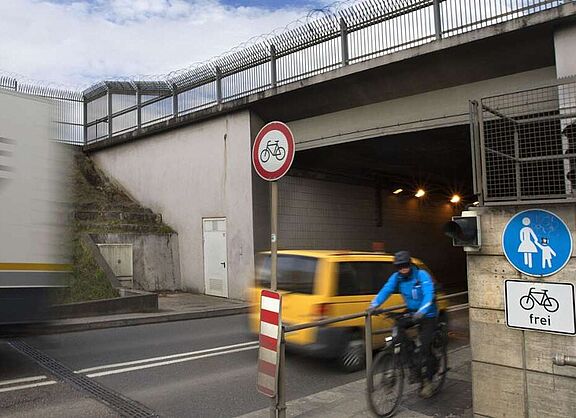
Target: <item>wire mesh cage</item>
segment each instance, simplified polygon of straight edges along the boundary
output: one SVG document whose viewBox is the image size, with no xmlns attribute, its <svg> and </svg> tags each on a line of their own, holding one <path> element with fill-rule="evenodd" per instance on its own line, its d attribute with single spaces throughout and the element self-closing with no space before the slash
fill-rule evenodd
<svg viewBox="0 0 576 418">
<path fill-rule="evenodd" d="M 495 96 L 482 99 L 471 119 L 479 124 L 479 129 L 472 129 L 475 134 L 476 150 L 481 155 L 476 160 L 477 181 L 481 184 L 480 192 L 485 203 L 500 202 L 527 203 L 554 200 L 576 200 L 576 79 L 570 78 L 545 86 L 514 93 Z"/>
</svg>

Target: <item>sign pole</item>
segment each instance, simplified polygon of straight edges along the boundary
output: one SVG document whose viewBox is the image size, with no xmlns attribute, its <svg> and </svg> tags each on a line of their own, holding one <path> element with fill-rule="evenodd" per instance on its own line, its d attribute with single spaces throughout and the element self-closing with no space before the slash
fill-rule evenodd
<svg viewBox="0 0 576 418">
<path fill-rule="evenodd" d="M 271 188 L 271 291 L 277 291 L 277 228 L 278 194 L 278 186 L 277 181 L 270 182 Z"/>
<path fill-rule="evenodd" d="M 270 182 L 271 198 L 271 286 L 271 291 L 277 291 L 277 211 L 278 195 L 277 182 L 275 181 Z M 271 399 L 270 418 L 276 418 L 278 410 L 280 397 L 278 392 L 275 397 Z M 278 379 L 281 379 L 281 370 L 278 371 Z M 282 360 L 280 358 L 280 368 L 282 364 Z"/>
<path fill-rule="evenodd" d="M 278 207 L 278 189 L 277 180 L 284 176 L 291 167 L 295 153 L 295 145 L 294 136 L 287 125 L 278 121 L 274 121 L 267 124 L 259 131 L 254 141 L 252 152 L 252 161 L 255 170 L 260 177 L 270 183 L 271 213 L 271 243 L 270 290 L 277 293 L 277 247 Z M 284 365 L 285 357 L 285 342 L 283 330 L 279 327 L 279 340 L 276 376 L 274 394 L 269 390 L 261 390 L 265 394 L 271 397 L 270 416 L 274 418 L 284 418 L 286 414 L 286 404 L 284 379 L 285 369 Z M 281 327 L 281 316 L 277 326 Z"/>
</svg>

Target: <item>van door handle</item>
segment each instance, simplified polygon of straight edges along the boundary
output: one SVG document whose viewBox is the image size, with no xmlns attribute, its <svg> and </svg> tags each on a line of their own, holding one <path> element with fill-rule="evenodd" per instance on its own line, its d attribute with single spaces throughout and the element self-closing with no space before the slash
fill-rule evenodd
<svg viewBox="0 0 576 418">
<path fill-rule="evenodd" d="M 226 267 L 226 263 L 224 262 L 219 263 L 223 266 L 224 269 Z"/>
</svg>

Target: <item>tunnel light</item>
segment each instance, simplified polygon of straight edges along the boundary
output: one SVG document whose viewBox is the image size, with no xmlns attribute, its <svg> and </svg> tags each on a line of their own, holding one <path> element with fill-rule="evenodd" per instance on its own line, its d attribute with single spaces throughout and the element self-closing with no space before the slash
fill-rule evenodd
<svg viewBox="0 0 576 418">
<path fill-rule="evenodd" d="M 425 191 L 422 189 L 418 189 L 418 190 L 415 195 L 415 197 L 419 198 L 425 195 Z"/>
<path fill-rule="evenodd" d="M 397 189 L 392 193 L 396 195 L 404 191 L 403 190 L 402 188 L 401 188 L 399 188 Z"/>
<path fill-rule="evenodd" d="M 451 203 L 455 204 L 460 202 L 461 200 L 460 196 L 456 194 L 454 194 L 450 200 Z"/>
</svg>

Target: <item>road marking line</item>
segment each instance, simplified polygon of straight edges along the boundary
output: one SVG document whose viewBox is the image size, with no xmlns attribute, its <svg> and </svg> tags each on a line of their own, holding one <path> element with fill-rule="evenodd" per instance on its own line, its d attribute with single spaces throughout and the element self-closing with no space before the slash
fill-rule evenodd
<svg viewBox="0 0 576 418">
<path fill-rule="evenodd" d="M 98 377 L 116 374 L 139 370 L 184 362 L 227 354 L 244 351 L 257 349 L 258 345 L 246 347 L 231 350 L 218 352 L 190 357 L 176 359 L 174 360 L 164 361 L 156 363 L 148 364 L 120 369 L 111 370 L 102 372 L 87 374 L 87 377 L 93 378 L 94 377 Z"/>
<path fill-rule="evenodd" d="M 107 369 L 129 365 L 142 364 L 139 366 L 117 369 L 88 374 L 85 375 L 90 378 L 123 373 L 132 371 L 184 362 L 227 354 L 257 349 L 259 344 L 256 340 L 251 342 L 243 343 L 192 352 L 141 360 L 130 362 L 107 365 L 75 371 L 75 373 L 84 373 L 88 371 Z M 52 380 L 41 382 L 37 381 L 47 379 L 47 376 L 35 376 L 31 377 L 0 381 L 0 386 L 31 382 L 38 382 L 23 385 L 0 388 L 0 393 L 56 384 L 60 382 Z M 159 359 L 162 360 L 173 359 L 173 360 L 157 362 Z M 234 349 L 222 351 L 227 348 L 232 348 Z M 195 354 L 194 356 L 190 357 L 191 354 Z"/>
<path fill-rule="evenodd" d="M 79 370 L 75 373 L 86 373 L 99 370 L 112 369 L 118 367 L 130 366 L 140 364 L 154 362 L 195 355 L 236 348 L 241 347 L 249 346 L 253 345 L 257 347 L 259 341 L 250 341 L 252 342 L 242 343 L 232 345 L 217 347 L 209 349 L 176 354 L 133 361 L 99 366 Z"/>
<path fill-rule="evenodd" d="M 14 379 L 10 380 L 0 381 L 0 386 L 4 386 L 12 384 L 26 383 L 31 382 L 35 382 L 40 380 L 47 379 L 47 376 L 43 375 L 44 376 L 37 376 L 22 378 Z"/>
<path fill-rule="evenodd" d="M 37 387 L 51 385 L 56 384 L 59 382 L 50 380 L 50 381 L 41 382 L 37 383 L 18 386 L 16 386 L 5 388 L 0 388 L 0 393 L 5 392 L 14 391 L 24 389 Z"/>
</svg>

